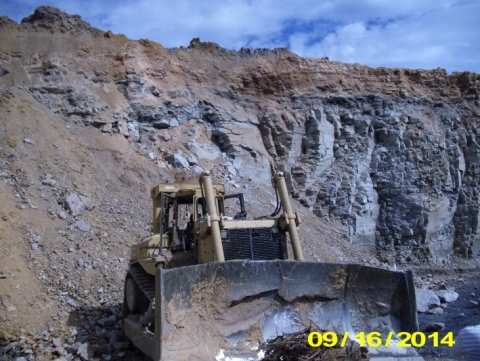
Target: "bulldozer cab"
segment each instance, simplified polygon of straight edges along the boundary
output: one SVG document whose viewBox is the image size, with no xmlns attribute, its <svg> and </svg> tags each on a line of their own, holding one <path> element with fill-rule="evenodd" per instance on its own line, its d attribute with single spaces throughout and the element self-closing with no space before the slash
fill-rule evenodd
<svg viewBox="0 0 480 361">
<path fill-rule="evenodd" d="M 193 250 L 195 247 L 194 243 L 195 239 L 195 224 L 205 221 L 208 214 L 207 203 L 203 194 L 198 185 L 182 185 L 182 187 L 174 185 L 159 185 L 152 189 L 152 194 L 154 205 L 154 212 L 153 233 L 158 233 L 160 237 L 160 244 L 162 248 L 166 248 L 173 252 L 183 251 L 184 252 Z M 246 214 L 243 199 L 243 193 L 225 196 L 223 185 L 213 185 L 216 192 L 215 201 L 216 213 L 225 215 L 227 203 L 228 211 L 235 215 Z"/>
<path fill-rule="evenodd" d="M 224 198 L 224 218 L 230 219 L 233 214 L 233 219 L 240 220 L 246 220 L 247 216 L 247 213 L 245 209 L 245 205 L 244 200 L 243 193 L 237 193 L 235 194 L 226 195 L 222 198 Z"/>
<path fill-rule="evenodd" d="M 222 219 L 228 220 L 235 219 L 246 219 L 246 213 L 243 193 L 235 193 L 237 194 L 221 195 L 217 195 L 216 200 L 217 212 L 222 215 Z M 194 214 L 192 214 L 194 222 L 203 220 L 208 212 L 205 197 L 201 196 L 202 197 L 194 197 L 193 204 L 196 211 Z"/>
<path fill-rule="evenodd" d="M 193 209 L 192 196 L 185 196 L 177 197 L 173 195 L 162 193 L 160 197 L 161 198 L 160 223 L 160 228 L 159 232 L 160 238 L 160 243 L 164 248 L 168 248 L 172 251 L 183 250 L 183 251 L 187 250 L 187 245 L 186 240 L 188 224 L 191 220 L 189 211 Z"/>
</svg>

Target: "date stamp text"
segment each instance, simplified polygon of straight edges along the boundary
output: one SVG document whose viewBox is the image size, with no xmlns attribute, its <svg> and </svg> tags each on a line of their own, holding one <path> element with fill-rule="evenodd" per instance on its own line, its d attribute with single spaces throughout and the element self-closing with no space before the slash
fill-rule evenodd
<svg viewBox="0 0 480 361">
<path fill-rule="evenodd" d="M 359 343 L 360 347 L 370 347 L 375 348 L 383 346 L 387 348 L 391 346 L 406 348 L 413 347 L 419 348 L 426 346 L 429 342 L 433 347 L 446 346 L 451 347 L 455 344 L 453 332 L 449 332 L 441 338 L 437 332 L 427 334 L 422 332 L 398 332 L 400 333 L 388 332 L 385 337 L 379 332 L 361 332 L 354 334 L 351 338 Z M 320 332 L 314 331 L 309 333 L 307 340 L 308 345 L 312 347 L 335 347 L 339 344 L 340 347 L 344 347 L 351 336 L 347 330 L 342 336 L 332 331 Z"/>
</svg>

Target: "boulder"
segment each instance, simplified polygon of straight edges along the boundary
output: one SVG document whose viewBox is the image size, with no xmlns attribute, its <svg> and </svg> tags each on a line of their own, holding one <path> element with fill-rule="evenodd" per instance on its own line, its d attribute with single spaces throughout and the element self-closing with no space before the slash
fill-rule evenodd
<svg viewBox="0 0 480 361">
<path fill-rule="evenodd" d="M 434 291 L 425 289 L 420 289 L 416 291 L 417 305 L 417 311 L 420 312 L 424 313 L 425 312 L 432 307 L 436 306 L 440 306 L 440 302 L 441 303 L 439 298 Z"/>
<path fill-rule="evenodd" d="M 445 290 L 438 290 L 440 291 L 436 291 L 437 296 L 439 297 L 442 302 L 450 303 L 455 301 L 458 299 L 459 295 L 459 294 L 453 291 Z"/>
</svg>

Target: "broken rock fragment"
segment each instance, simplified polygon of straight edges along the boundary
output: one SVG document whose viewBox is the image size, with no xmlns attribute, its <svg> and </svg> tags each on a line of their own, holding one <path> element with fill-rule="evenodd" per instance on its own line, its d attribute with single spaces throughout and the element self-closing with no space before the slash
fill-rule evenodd
<svg viewBox="0 0 480 361">
<path fill-rule="evenodd" d="M 69 213 L 74 216 L 81 215 L 86 209 L 85 205 L 81 202 L 79 197 L 74 193 L 72 193 L 67 196 L 65 200 L 67 209 L 71 212 Z"/>
<path fill-rule="evenodd" d="M 440 301 L 439 297 L 435 294 L 435 292 L 430 290 L 424 289 L 420 289 L 416 291 L 417 304 L 417 308 L 418 312 L 425 312 L 431 308 L 432 307 L 436 306 L 440 306 Z"/>
<path fill-rule="evenodd" d="M 189 163 L 185 157 L 184 157 L 178 153 L 173 153 L 175 154 L 171 154 L 166 157 L 167 162 L 175 168 L 187 168 L 189 165 Z"/>
<path fill-rule="evenodd" d="M 84 220 L 80 220 L 75 223 L 76 228 L 84 232 L 88 232 L 90 229 L 90 224 L 84 221 Z"/>
<path fill-rule="evenodd" d="M 440 290 L 436 292 L 437 296 L 439 297 L 442 302 L 446 302 L 449 303 L 453 302 L 457 300 L 459 296 L 459 294 L 453 291 L 445 290 Z"/>
<path fill-rule="evenodd" d="M 66 207 L 70 212 L 71 215 L 76 216 L 81 215 L 86 210 L 91 210 L 95 207 L 88 197 L 82 195 L 78 196 L 78 195 L 74 193 L 70 193 L 65 199 L 65 203 Z"/>
<path fill-rule="evenodd" d="M 53 179 L 51 174 L 47 174 L 44 180 L 42 180 L 42 184 L 44 185 L 48 185 L 52 187 L 54 187 L 56 183 L 57 182 Z"/>
</svg>

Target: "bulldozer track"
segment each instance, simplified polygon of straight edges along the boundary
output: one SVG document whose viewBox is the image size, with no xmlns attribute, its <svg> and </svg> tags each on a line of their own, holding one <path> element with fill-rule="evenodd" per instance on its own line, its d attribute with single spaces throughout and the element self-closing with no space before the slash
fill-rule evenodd
<svg viewBox="0 0 480 361">
<path fill-rule="evenodd" d="M 133 278 L 144 294 L 145 294 L 149 301 L 153 300 L 155 296 L 155 277 L 145 272 L 140 265 L 135 265 L 129 268 L 129 273 Z"/>
</svg>

